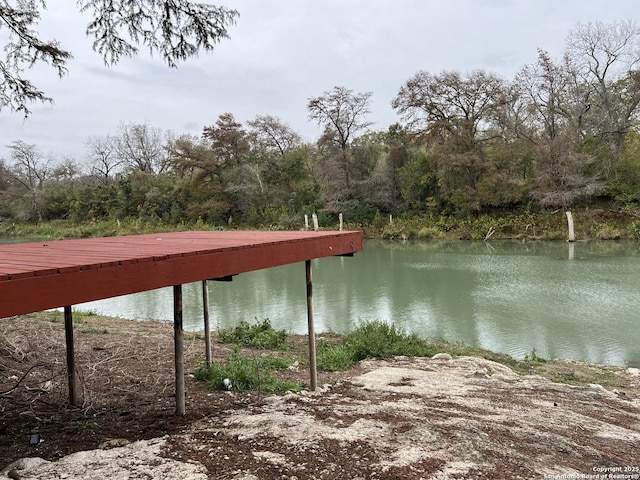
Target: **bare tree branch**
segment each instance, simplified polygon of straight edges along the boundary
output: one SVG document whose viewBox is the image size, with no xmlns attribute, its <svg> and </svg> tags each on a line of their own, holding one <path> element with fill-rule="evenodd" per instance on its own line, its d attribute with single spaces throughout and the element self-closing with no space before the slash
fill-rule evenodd
<svg viewBox="0 0 640 480">
<path fill-rule="evenodd" d="M 146 47 L 152 55 L 156 51 L 169 67 L 176 67 L 179 62 L 197 55 L 200 50 L 211 51 L 223 39 L 228 38 L 228 27 L 235 24 L 239 12 L 223 7 L 184 0 L 77 0 L 77 7 L 82 12 L 91 12 L 92 19 L 86 28 L 87 35 L 93 37 L 93 49 L 101 55 L 106 65 L 116 65 L 122 56 L 131 57 L 138 53 L 138 44 Z M 42 0 L 0 0 L 0 34 L 6 29 L 5 58 L 0 60 L 0 111 L 7 108 L 11 111 L 23 113 L 26 118 L 31 112 L 28 105 L 35 102 L 54 103 L 52 99 L 23 75 L 25 70 L 39 63 L 50 64 L 61 78 L 67 74 L 67 61 L 73 58 L 71 52 L 62 48 L 57 40 L 42 40 L 34 29 L 40 20 L 41 11 L 46 10 L 46 2 Z"/>
</svg>

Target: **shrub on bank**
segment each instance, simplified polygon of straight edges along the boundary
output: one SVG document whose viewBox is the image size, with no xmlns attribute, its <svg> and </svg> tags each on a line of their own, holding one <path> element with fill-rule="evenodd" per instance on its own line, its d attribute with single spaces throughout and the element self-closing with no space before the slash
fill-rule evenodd
<svg viewBox="0 0 640 480">
<path fill-rule="evenodd" d="M 242 346 L 263 349 L 284 350 L 288 348 L 286 331 L 282 330 L 276 331 L 272 327 L 269 319 L 264 319 L 262 322 L 253 324 L 243 320 L 236 326 L 230 329 L 221 330 L 218 335 L 219 341 L 223 343 L 230 343 Z"/>
<path fill-rule="evenodd" d="M 246 356 L 236 352 L 232 352 L 225 363 L 214 361 L 208 366 L 202 363 L 196 370 L 195 378 L 206 383 L 208 387 L 214 390 L 255 391 L 267 393 L 281 393 L 289 391 L 298 391 L 303 388 L 294 382 L 281 380 L 270 373 L 274 371 L 286 369 L 290 364 L 285 360 L 267 356 Z"/>
</svg>

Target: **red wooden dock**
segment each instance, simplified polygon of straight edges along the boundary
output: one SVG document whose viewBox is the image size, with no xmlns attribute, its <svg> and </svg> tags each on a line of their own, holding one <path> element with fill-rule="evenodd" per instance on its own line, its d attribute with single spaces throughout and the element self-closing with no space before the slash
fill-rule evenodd
<svg viewBox="0 0 640 480">
<path fill-rule="evenodd" d="M 329 256 L 351 254 L 362 250 L 362 238 L 359 232 L 314 232 L 193 231 L 169 233 L 0 245 L 0 318 L 159 288 L 233 275 L 249 271 Z"/>
<path fill-rule="evenodd" d="M 72 314 L 71 307 L 75 304 L 170 286 L 174 286 L 174 327 L 176 382 L 176 413 L 185 414 L 184 373 L 182 359 L 182 284 L 201 281 L 223 278 L 250 271 L 304 261 L 306 273 L 311 373 L 311 388 L 315 390 L 315 348 L 311 286 L 311 260 L 328 256 L 351 255 L 363 249 L 361 232 L 326 231 L 320 232 L 193 231 L 114 237 L 0 245 L 0 319 L 52 308 L 64 307 L 70 403 L 75 404 L 79 401 L 75 383 L 75 369 Z M 209 353 L 207 305 L 205 305 L 205 334 Z"/>
</svg>

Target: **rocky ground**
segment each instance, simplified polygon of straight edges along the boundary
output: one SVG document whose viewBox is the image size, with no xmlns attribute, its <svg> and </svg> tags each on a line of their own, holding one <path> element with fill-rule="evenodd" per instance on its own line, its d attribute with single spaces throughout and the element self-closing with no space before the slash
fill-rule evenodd
<svg viewBox="0 0 640 480">
<path fill-rule="evenodd" d="M 520 376 L 501 364 L 473 357 L 418 359 L 367 360 L 349 372 L 318 375 L 322 387 L 318 392 L 270 396 L 208 391 L 189 375 L 187 379 L 187 416 L 175 417 L 172 329 L 170 325 L 101 318 L 84 319 L 76 328 L 77 354 L 84 405 L 75 408 L 67 404 L 63 325 L 35 315 L 0 321 L 0 478 L 43 479 L 77 478 L 148 479 L 352 479 L 487 478 L 497 479 L 580 478 L 584 475 L 628 475 L 620 478 L 640 478 L 640 372 L 636 369 L 618 369 L 619 387 L 610 390 L 594 384 L 577 387 L 552 382 L 535 374 Z M 187 372 L 192 372 L 203 353 L 203 340 L 195 337 L 186 341 Z M 309 374 L 302 368 L 293 368 L 285 374 L 303 382 Z M 226 357 L 228 347 L 215 344 L 215 356 Z"/>
</svg>

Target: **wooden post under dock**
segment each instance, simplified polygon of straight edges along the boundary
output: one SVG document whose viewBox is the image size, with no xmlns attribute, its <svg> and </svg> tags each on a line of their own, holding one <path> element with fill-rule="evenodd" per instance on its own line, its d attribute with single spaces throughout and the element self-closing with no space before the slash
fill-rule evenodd
<svg viewBox="0 0 640 480">
<path fill-rule="evenodd" d="M 72 310 L 71 306 L 65 306 L 64 309 L 65 333 L 66 345 L 66 354 L 67 372 L 69 392 L 69 403 L 77 407 L 80 403 L 77 387 L 76 377 L 75 358 L 74 336 Z"/>
<path fill-rule="evenodd" d="M 205 362 L 208 369 L 211 365 L 212 357 L 210 327 L 209 302 L 208 281 L 203 279 L 202 284 L 203 312 L 204 322 L 205 350 Z"/>
<path fill-rule="evenodd" d="M 315 338 L 315 332 L 313 312 L 312 289 L 312 277 L 311 260 L 305 260 L 306 280 L 307 306 L 308 328 L 308 340 L 309 350 L 310 372 L 310 390 L 315 391 L 317 387 L 316 349 Z"/>
<path fill-rule="evenodd" d="M 183 322 L 182 299 L 182 285 L 176 285 L 173 287 L 174 307 L 174 345 L 175 361 L 176 415 L 185 415 L 186 411 L 185 398 L 184 368 L 183 345 Z"/>
</svg>

